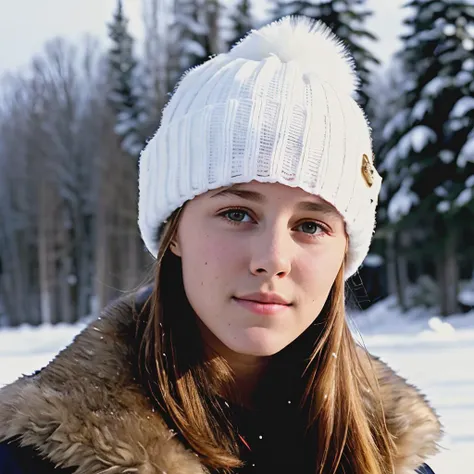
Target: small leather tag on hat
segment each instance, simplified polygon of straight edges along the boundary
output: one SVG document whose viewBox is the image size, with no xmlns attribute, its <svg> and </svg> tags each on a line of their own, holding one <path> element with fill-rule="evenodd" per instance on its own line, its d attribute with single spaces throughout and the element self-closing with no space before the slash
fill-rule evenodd
<svg viewBox="0 0 474 474">
<path fill-rule="evenodd" d="M 364 179 L 369 187 L 371 187 L 372 186 L 374 182 L 374 178 L 375 170 L 373 163 L 366 154 L 363 154 L 362 167 L 361 169 Z"/>
</svg>

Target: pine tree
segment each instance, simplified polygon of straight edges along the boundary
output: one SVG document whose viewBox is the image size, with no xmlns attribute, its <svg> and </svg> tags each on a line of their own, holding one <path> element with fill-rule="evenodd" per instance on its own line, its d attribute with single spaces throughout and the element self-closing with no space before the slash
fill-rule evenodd
<svg viewBox="0 0 474 474">
<path fill-rule="evenodd" d="M 174 0 L 174 22 L 170 29 L 169 70 L 170 90 L 172 90 L 183 72 L 202 63 L 211 56 L 218 53 L 220 49 L 220 34 L 219 23 L 221 8 L 218 0 Z"/>
<path fill-rule="evenodd" d="M 404 76 L 399 59 L 392 59 L 388 65 L 377 73 L 371 82 L 369 89 L 370 96 L 376 98 L 371 117 L 371 123 L 373 131 L 373 144 L 375 155 L 375 164 L 384 178 L 382 185 L 377 214 L 377 228 L 371 248 L 371 252 L 384 256 L 383 270 L 386 278 L 377 275 L 379 279 L 383 279 L 386 284 L 385 290 L 391 295 L 396 295 L 400 309 L 407 309 L 406 293 L 407 279 L 406 264 L 407 260 L 404 250 L 401 245 L 400 230 L 388 219 L 387 205 L 394 190 L 400 183 L 397 174 L 388 172 L 384 169 L 384 165 L 388 165 L 388 159 L 381 163 L 381 158 L 387 144 L 387 125 L 395 117 L 401 106 L 400 99 L 403 95 Z"/>
<path fill-rule="evenodd" d="M 310 1 L 302 0 L 273 0 L 274 7 L 272 11 L 275 20 L 287 15 L 302 15 L 322 21 L 329 26 L 332 30 L 345 44 L 353 56 L 357 70 L 361 80 L 361 86 L 357 98 L 360 105 L 367 111 L 369 100 L 367 89 L 370 82 L 370 67 L 380 63 L 369 50 L 362 44 L 367 40 L 373 41 L 377 38 L 365 28 L 365 20 L 373 14 L 366 6 L 366 0 L 314 0 Z"/>
<path fill-rule="evenodd" d="M 425 244 L 417 249 L 418 253 L 424 253 L 427 260 L 436 261 L 436 270 L 441 292 L 441 310 L 446 315 L 456 311 L 457 282 L 459 271 L 457 261 L 459 234 L 472 230 L 470 213 L 473 209 L 474 165 L 473 147 L 474 109 L 474 61 L 472 55 L 474 47 L 474 6 L 467 1 L 413 0 L 406 5 L 413 13 L 405 22 L 409 32 L 403 38 L 404 46 L 400 54 L 405 80 L 404 92 L 398 104 L 398 110 L 385 129 L 386 145 L 381 154 L 384 158 L 383 170 L 389 178 L 388 185 L 389 200 L 387 210 L 389 218 L 400 229 L 418 229 Z"/>
<path fill-rule="evenodd" d="M 109 24 L 109 35 L 112 45 L 108 53 L 109 91 L 109 102 L 116 116 L 116 122 L 115 131 L 120 137 L 122 148 L 132 156 L 137 157 L 143 146 L 140 130 L 140 114 L 138 108 L 138 99 L 135 89 L 135 72 L 137 64 L 133 54 L 133 39 L 129 33 L 127 27 L 128 21 L 124 14 L 122 1 L 118 0 L 117 7 L 113 17 L 113 21 Z"/>
<path fill-rule="evenodd" d="M 168 40 L 169 34 L 169 27 L 167 18 L 169 14 L 167 7 L 161 0 L 142 0 L 144 27 L 144 45 L 143 58 L 137 66 L 137 85 L 138 105 L 142 118 L 140 122 L 144 137 L 151 138 L 154 134 L 160 121 L 162 110 L 169 99 L 168 94 L 169 90 L 169 64 L 168 57 L 170 45 Z"/>
<path fill-rule="evenodd" d="M 243 38 L 253 27 L 253 20 L 251 12 L 251 4 L 250 0 L 238 0 L 234 12 L 230 17 L 232 24 L 232 35 L 228 45 L 230 47 Z"/>
</svg>

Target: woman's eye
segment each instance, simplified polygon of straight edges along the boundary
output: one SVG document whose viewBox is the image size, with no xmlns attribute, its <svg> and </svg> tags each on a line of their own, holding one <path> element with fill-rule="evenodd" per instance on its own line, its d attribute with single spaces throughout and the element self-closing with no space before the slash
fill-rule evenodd
<svg viewBox="0 0 474 474">
<path fill-rule="evenodd" d="M 317 231 L 323 231 L 322 226 L 315 222 L 311 221 L 307 221 L 299 225 L 298 228 L 303 232 L 309 234 L 313 234 L 320 233 Z"/>
<path fill-rule="evenodd" d="M 235 222 L 247 222 L 251 221 L 250 217 L 247 212 L 243 210 L 233 209 L 234 210 L 229 210 L 224 212 L 222 215 L 229 220 Z"/>
</svg>

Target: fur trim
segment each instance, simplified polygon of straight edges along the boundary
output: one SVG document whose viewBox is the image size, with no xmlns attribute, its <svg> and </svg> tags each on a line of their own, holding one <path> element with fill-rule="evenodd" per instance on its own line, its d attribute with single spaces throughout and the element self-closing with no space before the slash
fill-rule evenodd
<svg viewBox="0 0 474 474">
<path fill-rule="evenodd" d="M 87 328 L 43 370 L 30 376 L 25 376 L 0 390 L 0 441 L 18 437 L 22 444 L 34 446 L 41 455 L 61 467 L 77 467 L 76 474 L 117 473 L 160 474 L 204 474 L 208 471 L 200 464 L 199 459 L 177 440 L 143 394 L 133 375 L 133 342 L 135 324 L 130 303 L 120 301 L 107 309 L 101 317 Z M 414 469 L 422 463 L 427 456 L 434 455 L 441 432 L 437 417 L 424 398 L 414 387 L 409 385 L 378 359 L 373 360 L 382 394 L 389 429 L 396 443 L 396 474 L 414 474 Z"/>
<path fill-rule="evenodd" d="M 343 43 L 323 22 L 314 20 L 303 16 L 288 16 L 271 23 L 257 30 L 253 30 L 230 50 L 229 56 L 233 58 L 243 58 L 258 61 L 271 56 L 277 56 L 281 62 L 297 62 L 303 73 L 316 75 L 323 81 L 328 83 L 337 90 L 345 94 L 350 95 L 359 87 L 359 82 L 352 57 Z"/>
</svg>

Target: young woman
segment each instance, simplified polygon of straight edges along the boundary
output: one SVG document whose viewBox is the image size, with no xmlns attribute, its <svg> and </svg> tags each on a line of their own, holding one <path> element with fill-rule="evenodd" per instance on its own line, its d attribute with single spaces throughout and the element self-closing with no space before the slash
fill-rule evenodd
<svg viewBox="0 0 474 474">
<path fill-rule="evenodd" d="M 160 127 L 140 158 L 139 224 L 145 244 L 157 260 L 154 284 L 141 292 L 113 304 L 45 368 L 0 390 L 0 474 L 52 472 L 55 468 L 79 474 L 107 473 L 176 474 L 230 473 L 361 474 L 411 474 L 430 471 L 423 461 L 436 452 L 441 431 L 438 418 L 420 393 L 353 341 L 343 308 L 345 280 L 357 270 L 369 250 L 381 180 L 373 164 L 369 125 L 352 96 L 357 84 L 351 58 L 327 27 L 303 18 L 285 18 L 248 35 L 228 53 L 216 56 L 185 74 L 164 112 Z"/>
</svg>

